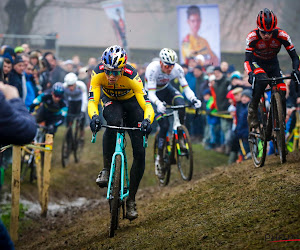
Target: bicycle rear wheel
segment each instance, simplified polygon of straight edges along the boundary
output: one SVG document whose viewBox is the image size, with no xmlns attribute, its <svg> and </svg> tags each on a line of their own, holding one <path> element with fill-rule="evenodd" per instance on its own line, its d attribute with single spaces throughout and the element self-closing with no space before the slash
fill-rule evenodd
<svg viewBox="0 0 300 250">
<path fill-rule="evenodd" d="M 283 117 L 283 112 L 280 94 L 278 92 L 274 94 L 273 105 L 273 111 L 274 116 L 273 118 L 275 134 L 275 141 L 278 151 L 280 158 L 281 163 L 287 162 L 286 161 L 286 154 L 285 135 L 285 121 Z"/>
<path fill-rule="evenodd" d="M 258 128 L 254 128 L 250 131 L 248 140 L 251 154 L 253 162 L 256 168 L 257 167 L 262 167 L 264 164 L 266 156 L 267 146 L 267 132 L 266 134 L 267 125 L 265 105 L 261 102 L 260 101 L 258 108 L 259 111 L 258 116 L 259 124 L 260 124 Z"/>
<path fill-rule="evenodd" d="M 119 222 L 120 210 L 120 194 L 121 174 L 121 163 L 122 165 L 121 159 L 121 155 L 117 155 L 115 159 L 115 170 L 113 180 L 112 191 L 111 196 L 109 200 L 110 209 L 110 213 L 111 221 L 110 219 L 109 237 L 114 237 L 115 233 L 115 230 L 117 230 Z"/>
<path fill-rule="evenodd" d="M 160 186 L 164 186 L 168 185 L 170 179 L 171 171 L 171 165 L 169 161 L 169 156 L 166 144 L 166 142 L 163 147 L 163 159 L 164 165 L 162 171 L 164 171 L 164 178 L 158 178 L 159 184 Z M 158 154 L 158 133 L 160 132 L 157 132 L 155 136 L 154 147 L 154 163 Z"/>
<path fill-rule="evenodd" d="M 178 141 L 179 145 L 179 149 L 175 147 L 175 149 L 177 153 L 177 165 L 180 173 L 183 180 L 188 181 L 192 180 L 193 168 L 193 157 L 192 146 L 188 130 L 187 129 L 184 125 L 180 125 L 182 126 L 177 127 Z"/>
<path fill-rule="evenodd" d="M 69 160 L 69 156 L 72 150 L 72 129 L 70 126 L 67 130 L 63 139 L 62 146 L 62 152 L 61 150 L 62 156 L 62 166 L 65 168 L 68 164 Z"/>
<path fill-rule="evenodd" d="M 76 120 L 75 134 L 74 137 L 74 158 L 76 163 L 78 163 L 80 160 L 82 154 L 83 148 L 83 143 L 84 143 L 82 139 L 81 138 L 80 134 L 81 134 L 80 128 L 80 124 L 79 120 Z"/>
</svg>

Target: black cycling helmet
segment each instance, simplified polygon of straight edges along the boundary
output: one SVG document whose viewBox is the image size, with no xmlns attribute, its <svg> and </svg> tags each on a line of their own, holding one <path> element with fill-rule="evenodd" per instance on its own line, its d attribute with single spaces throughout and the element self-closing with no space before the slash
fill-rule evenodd
<svg viewBox="0 0 300 250">
<path fill-rule="evenodd" d="M 263 9 L 265 10 L 261 10 L 258 14 L 257 19 L 257 26 L 259 30 L 268 32 L 272 32 L 275 28 L 277 25 L 277 19 L 276 15 L 272 11 L 267 8 Z"/>
</svg>

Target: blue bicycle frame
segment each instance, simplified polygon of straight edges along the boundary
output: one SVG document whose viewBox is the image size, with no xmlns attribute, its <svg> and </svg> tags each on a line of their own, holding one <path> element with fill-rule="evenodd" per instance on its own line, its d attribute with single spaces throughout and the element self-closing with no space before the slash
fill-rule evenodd
<svg viewBox="0 0 300 250">
<path fill-rule="evenodd" d="M 125 132 L 126 131 L 122 132 L 118 131 L 117 134 L 115 152 L 113 155 L 111 164 L 110 175 L 108 184 L 107 195 L 107 199 L 110 199 L 112 189 L 111 188 L 114 179 L 114 175 L 116 166 L 116 156 L 119 155 L 121 156 L 121 187 L 120 192 L 121 190 L 120 197 L 121 201 L 129 195 L 129 183 L 128 172 L 127 161 L 124 144 Z M 124 186 L 124 176 L 125 174 L 126 182 L 126 186 Z M 125 194 L 124 192 L 125 188 L 126 190 Z"/>
<path fill-rule="evenodd" d="M 128 170 L 127 161 L 124 143 L 125 135 L 125 130 L 140 130 L 140 128 L 134 128 L 120 127 L 105 125 L 101 126 L 110 129 L 115 129 L 117 130 L 117 134 L 115 152 L 113 155 L 111 164 L 110 175 L 108 184 L 107 195 L 107 197 L 108 201 L 111 197 L 112 187 L 116 165 L 116 156 L 119 155 L 121 156 L 121 188 L 120 199 L 121 201 L 129 195 L 129 185 Z M 147 145 L 147 139 L 145 135 L 143 138 L 143 145 L 146 149 Z M 95 143 L 96 139 L 96 134 L 93 134 L 91 143 Z M 124 185 L 126 180 L 126 186 Z M 125 176 L 125 181 L 124 178 L 124 174 Z"/>
</svg>

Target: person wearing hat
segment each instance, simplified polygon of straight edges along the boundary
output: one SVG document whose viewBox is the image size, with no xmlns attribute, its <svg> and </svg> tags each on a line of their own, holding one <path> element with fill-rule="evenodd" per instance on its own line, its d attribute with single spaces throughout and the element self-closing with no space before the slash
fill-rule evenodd
<svg viewBox="0 0 300 250">
<path fill-rule="evenodd" d="M 237 118 L 237 123 L 235 131 L 237 138 L 240 142 L 239 145 L 240 143 L 239 162 L 243 159 L 248 159 L 250 156 L 250 149 L 248 141 L 249 129 L 247 121 L 248 111 L 248 106 L 251 100 L 252 96 L 252 91 L 249 89 L 244 89 L 241 93 L 241 100 L 242 101 L 237 104 L 236 114 Z"/>
<path fill-rule="evenodd" d="M 14 51 L 16 55 L 19 55 L 23 53 L 24 51 L 24 49 L 20 46 L 16 46 L 18 47 L 15 47 Z"/>
<path fill-rule="evenodd" d="M 25 66 L 24 62 L 21 56 L 17 55 L 15 59 L 13 64 L 13 68 L 10 74 L 8 83 L 13 86 L 15 86 L 18 90 L 20 97 L 24 102 L 26 97 L 27 91 L 26 85 L 26 81 L 23 71 L 24 73 Z"/>
</svg>

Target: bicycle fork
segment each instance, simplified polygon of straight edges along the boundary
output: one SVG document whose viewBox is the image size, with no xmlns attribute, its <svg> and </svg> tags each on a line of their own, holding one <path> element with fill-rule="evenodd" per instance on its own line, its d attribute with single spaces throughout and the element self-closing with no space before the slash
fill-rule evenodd
<svg viewBox="0 0 300 250">
<path fill-rule="evenodd" d="M 121 156 L 121 181 L 120 196 L 120 200 L 123 201 L 129 194 L 129 183 L 128 172 L 126 155 L 124 153 L 123 141 L 124 141 L 125 134 L 121 133 L 117 133 L 117 141 L 116 145 L 115 152 L 113 155 L 112 160 L 110 174 L 107 192 L 107 199 L 109 200 L 111 197 L 111 191 L 114 179 L 114 175 L 116 166 L 115 161 L 116 163 L 116 156 L 119 155 Z M 124 175 L 126 179 L 126 187 L 124 184 L 125 180 L 124 179 Z"/>
</svg>

